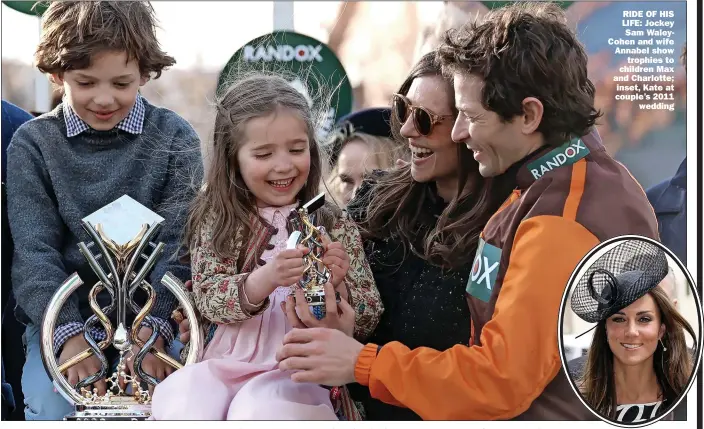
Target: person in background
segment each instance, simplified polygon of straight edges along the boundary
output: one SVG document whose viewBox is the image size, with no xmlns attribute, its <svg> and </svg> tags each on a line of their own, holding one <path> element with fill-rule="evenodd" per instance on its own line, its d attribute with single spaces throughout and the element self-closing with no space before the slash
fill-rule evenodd
<svg viewBox="0 0 704 429">
<path fill-rule="evenodd" d="M 15 306 L 15 300 L 11 290 L 11 271 L 13 244 L 10 232 L 7 211 L 6 190 L 7 168 L 7 149 L 14 134 L 21 125 L 33 118 L 31 114 L 9 102 L 2 100 L 2 169 L 1 173 L 2 181 L 2 267 L 1 294 L 2 356 L 2 420 L 7 420 L 15 412 L 15 403 L 21 403 L 23 399 L 20 376 L 24 358 L 22 351 L 22 333 L 24 329 L 20 323 L 12 316 L 5 318 L 7 312 L 12 313 Z M 6 382 L 5 369 L 5 363 L 8 368 L 8 376 Z"/>
<path fill-rule="evenodd" d="M 687 265 L 687 161 L 685 157 L 674 176 L 654 186 L 647 190 L 647 196 L 654 209 L 657 218 L 661 242 L 677 256 L 683 264 Z M 686 45 L 685 43 L 680 58 L 686 72 Z"/>
<path fill-rule="evenodd" d="M 393 167 L 396 160 L 408 158 L 409 153 L 406 146 L 397 143 L 393 140 L 390 125 L 390 117 L 391 113 L 389 108 L 371 108 L 358 111 L 341 118 L 332 133 L 325 148 L 329 153 L 332 170 L 328 177 L 327 188 L 332 197 L 340 206 L 345 207 L 354 197 L 365 175 L 374 170 L 386 170 Z"/>
<path fill-rule="evenodd" d="M 87 242 L 91 239 L 81 226 L 81 219 L 126 194 L 165 219 L 154 241 L 164 243 L 163 257 L 156 263 L 148 279 L 157 297 L 151 312 L 155 324 L 139 326 L 138 335 L 144 342 L 157 330 L 155 349 L 178 356 L 179 343 L 173 340 L 174 328 L 169 321 L 177 300 L 160 282 L 168 271 L 183 281 L 190 277 L 190 268 L 171 257 L 178 252 L 187 204 L 194 194 L 202 174 L 199 137 L 188 122 L 174 112 L 151 104 L 139 94 L 139 88 L 174 64 L 175 60 L 162 50 L 156 37 L 156 19 L 153 8 L 146 2 L 103 1 L 99 2 L 52 2 L 42 16 L 42 34 L 35 55 L 36 68 L 50 76 L 54 83 L 63 87 L 64 99 L 55 109 L 21 126 L 14 135 L 8 150 L 8 217 L 15 247 L 12 268 L 12 286 L 18 305 L 17 317 L 26 324 L 25 341 L 27 348 L 22 383 L 25 399 L 26 420 L 59 420 L 75 409 L 55 389 L 44 368 L 40 343 L 40 328 L 47 306 L 60 284 L 73 272 L 77 272 L 84 284 L 94 284 L 99 280 L 78 248 L 78 242 Z M 54 343 L 59 365 L 89 347 L 84 336 L 84 322 L 93 315 L 88 298 L 88 288 L 80 288 L 66 303 L 57 316 Z M 67 381 L 73 386 L 100 370 L 101 363 L 95 355 L 65 370 Z M 146 354 L 142 367 L 147 374 L 162 381 L 173 369 L 152 354 Z M 103 396 L 108 386 L 103 378 L 88 388 Z M 98 342 L 107 335 L 102 328 L 94 328 L 88 333 Z M 98 305 L 105 307 L 109 301 L 107 294 L 97 296 Z M 128 374 L 135 374 L 132 360 L 127 360 Z M 136 305 L 144 305 L 144 300 L 136 296 Z"/>
</svg>

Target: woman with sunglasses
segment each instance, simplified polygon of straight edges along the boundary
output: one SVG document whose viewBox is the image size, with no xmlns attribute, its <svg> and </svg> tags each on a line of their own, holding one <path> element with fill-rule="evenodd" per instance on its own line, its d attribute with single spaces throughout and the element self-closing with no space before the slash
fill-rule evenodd
<svg viewBox="0 0 704 429">
<path fill-rule="evenodd" d="M 470 333 L 470 320 L 465 291 L 478 236 L 484 225 L 508 195 L 514 185 L 499 177 L 494 179 L 493 185 L 479 175 L 477 165 L 466 146 L 452 143 L 451 132 L 456 114 L 452 85 L 442 75 L 432 53 L 428 53 L 417 63 L 393 99 L 391 125 L 396 140 L 407 143 L 412 153 L 411 163 L 387 172 L 376 172 L 362 184 L 347 209 L 360 225 L 367 255 L 385 307 L 385 311 L 374 334 L 369 340 L 380 346 L 392 341 L 399 341 L 412 348 L 425 346 L 444 351 L 457 344 L 468 344 Z M 416 420 L 420 417 L 409 409 L 392 406 L 371 398 L 366 387 L 350 385 L 352 397 L 363 404 L 363 410 L 368 420 Z"/>
</svg>

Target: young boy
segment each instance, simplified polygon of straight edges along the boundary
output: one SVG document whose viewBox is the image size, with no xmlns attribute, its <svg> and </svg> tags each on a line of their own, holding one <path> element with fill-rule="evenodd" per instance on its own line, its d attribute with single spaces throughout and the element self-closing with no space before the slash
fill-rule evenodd
<svg viewBox="0 0 704 429">
<path fill-rule="evenodd" d="M 155 241 L 166 243 L 163 255 L 148 278 L 156 293 L 156 302 L 151 313 L 157 320 L 159 336 L 155 347 L 172 352 L 173 328 L 168 320 L 176 300 L 159 282 L 168 270 L 184 281 L 190 277 L 189 267 L 178 263 L 171 257 L 178 249 L 184 216 L 194 188 L 202 174 L 199 139 L 190 125 L 174 112 L 151 105 L 137 92 L 151 77 L 158 78 L 164 69 L 176 62 L 162 51 L 155 35 L 155 17 L 152 7 L 146 2 L 82 2 L 52 2 L 43 16 L 43 32 L 35 56 L 37 67 L 65 91 L 64 101 L 52 111 L 21 127 L 12 140 L 8 153 L 8 169 L 13 172 L 8 183 L 8 207 L 11 230 L 15 245 L 12 273 L 13 288 L 18 304 L 18 317 L 27 324 L 25 335 L 27 358 L 23 373 L 26 419 L 61 419 L 74 409 L 54 389 L 43 367 L 40 349 L 40 328 L 46 307 L 60 284 L 73 272 L 78 272 L 84 284 L 64 306 L 58 318 L 54 343 L 61 363 L 89 347 L 82 334 L 84 321 L 92 314 L 86 294 L 97 280 L 76 244 L 91 241 L 81 225 L 81 219 L 126 194 L 166 219 Z M 66 375 L 72 385 L 100 370 L 100 361 L 93 356 L 67 370 Z M 144 371 L 162 380 L 172 369 L 150 354 L 143 362 Z M 105 394 L 106 382 L 101 380 L 88 388 L 97 388 L 99 394 Z M 152 331 L 143 324 L 138 334 L 144 341 Z M 94 329 L 91 335 L 98 341 L 104 338 L 103 330 Z"/>
</svg>

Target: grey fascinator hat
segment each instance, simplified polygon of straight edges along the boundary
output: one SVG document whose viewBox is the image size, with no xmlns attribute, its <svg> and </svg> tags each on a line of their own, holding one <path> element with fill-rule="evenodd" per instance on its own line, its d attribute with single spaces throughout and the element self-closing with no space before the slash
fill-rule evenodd
<svg viewBox="0 0 704 429">
<path fill-rule="evenodd" d="M 591 323 L 601 322 L 644 296 L 661 282 L 667 275 L 669 268 L 665 252 L 661 247 L 649 241 L 634 239 L 629 239 L 615 246 L 599 257 L 587 270 L 577 284 L 571 298 L 571 308 L 576 315 L 585 321 Z"/>
</svg>

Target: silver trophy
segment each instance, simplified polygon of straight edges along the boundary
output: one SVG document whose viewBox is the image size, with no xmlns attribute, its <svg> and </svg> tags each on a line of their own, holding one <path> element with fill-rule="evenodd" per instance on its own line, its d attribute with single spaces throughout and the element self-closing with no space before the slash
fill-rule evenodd
<svg viewBox="0 0 704 429">
<path fill-rule="evenodd" d="M 324 318 L 326 313 L 324 286 L 326 282 L 330 281 L 332 274 L 322 261 L 324 246 L 322 242 L 322 232 L 314 223 L 314 212 L 323 206 L 325 201 L 325 194 L 321 193 L 297 210 L 297 215 L 293 216 L 289 222 L 293 231 L 287 242 L 287 248 L 291 249 L 302 243 L 310 251 L 304 257 L 305 268 L 302 279 L 297 284 L 303 289 L 305 298 L 313 315 L 319 320 Z M 340 302 L 340 294 L 336 291 L 336 301 Z"/>
<path fill-rule="evenodd" d="M 156 298 L 154 290 L 145 278 L 163 252 L 164 243 L 155 244 L 151 241 L 156 235 L 164 219 L 126 195 L 81 220 L 83 226 L 92 239 L 89 244 L 79 243 L 79 248 L 99 280 L 90 290 L 89 299 L 93 314 L 84 324 L 84 336 L 90 348 L 58 365 L 53 343 L 56 321 L 61 309 L 71 294 L 84 284 L 77 273 L 72 274 L 61 285 L 50 301 L 43 320 L 41 332 L 41 346 L 44 365 L 58 392 L 75 405 L 75 412 L 66 416 L 64 420 L 144 420 L 151 416 L 151 399 L 148 387 L 144 389 L 135 376 L 126 374 L 127 359 L 134 358 L 134 369 L 137 376 L 149 386 L 155 386 L 159 381 L 142 370 L 142 360 L 150 353 L 177 370 L 184 365 L 154 348 L 158 333 L 156 324 L 149 314 Z M 185 286 L 169 272 L 160 281 L 177 299 L 191 323 L 191 339 L 185 364 L 193 364 L 201 358 L 203 338 L 198 322 L 198 315 L 187 294 Z M 71 386 L 63 374 L 67 369 L 93 355 L 97 356 L 101 363 L 101 370 Z M 119 353 L 117 369 L 108 375 L 111 368 L 104 352 L 111 345 Z M 90 334 L 90 330 L 99 323 L 103 326 L 107 337 L 98 344 Z M 109 386 L 105 395 L 84 388 L 104 378 Z M 152 328 L 153 334 L 144 343 L 137 335 L 142 322 Z M 145 306 L 141 308 L 134 302 L 134 293 L 141 288 L 147 295 Z M 97 295 L 104 290 L 110 295 L 110 304 L 102 309 L 97 302 Z M 128 309 L 135 314 L 134 322 L 128 327 L 126 319 Z M 116 312 L 117 327 L 112 325 L 108 316 Z M 135 344 L 139 351 L 132 357 Z M 144 260 L 140 269 L 136 269 L 140 260 Z M 120 381 L 127 385 L 123 390 Z"/>
</svg>

